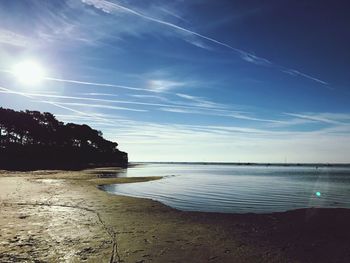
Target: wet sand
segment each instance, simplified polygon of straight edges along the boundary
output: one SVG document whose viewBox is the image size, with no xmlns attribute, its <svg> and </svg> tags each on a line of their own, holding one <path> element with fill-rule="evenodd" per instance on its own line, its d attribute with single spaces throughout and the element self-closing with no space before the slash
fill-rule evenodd
<svg viewBox="0 0 350 263">
<path fill-rule="evenodd" d="M 82 171 L 0 172 L 0 262 L 179 262 L 350 262 L 350 209 L 303 209 L 281 213 L 259 215 L 253 214 L 229 214 L 184 212 L 173 209 L 151 200 L 111 195 L 98 189 L 99 184 L 122 183 L 159 179 L 158 177 L 148 178 L 97 178 L 107 169 L 93 169 Z"/>
</svg>

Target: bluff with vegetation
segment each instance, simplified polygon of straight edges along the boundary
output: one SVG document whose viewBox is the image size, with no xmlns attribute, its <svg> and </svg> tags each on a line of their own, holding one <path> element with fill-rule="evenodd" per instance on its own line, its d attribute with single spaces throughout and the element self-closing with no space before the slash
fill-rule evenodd
<svg viewBox="0 0 350 263">
<path fill-rule="evenodd" d="M 16 111 L 9 109 L 0 108 L 0 169 L 34 169 L 83 168 L 89 166 L 103 166 L 107 165 L 126 166 L 128 161 L 127 153 L 117 150 L 118 143 L 106 140 L 102 136 L 102 132 L 93 129 L 87 125 L 80 125 L 72 123 L 65 124 L 59 121 L 50 113 L 43 113 L 36 111 Z"/>
</svg>

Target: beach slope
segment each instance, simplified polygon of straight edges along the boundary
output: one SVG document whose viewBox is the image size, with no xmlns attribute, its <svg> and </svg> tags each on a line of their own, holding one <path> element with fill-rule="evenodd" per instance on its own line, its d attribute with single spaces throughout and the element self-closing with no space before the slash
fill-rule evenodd
<svg viewBox="0 0 350 263">
<path fill-rule="evenodd" d="M 98 189 L 99 184 L 135 182 L 160 178 L 99 178 L 100 168 L 81 171 L 0 172 L 0 199 L 1 203 L 0 228 L 0 262 L 187 262 L 350 262 L 350 209 L 303 209 L 281 213 L 259 215 L 253 214 L 227 214 L 184 212 L 173 209 L 151 200 L 112 195 Z"/>
</svg>

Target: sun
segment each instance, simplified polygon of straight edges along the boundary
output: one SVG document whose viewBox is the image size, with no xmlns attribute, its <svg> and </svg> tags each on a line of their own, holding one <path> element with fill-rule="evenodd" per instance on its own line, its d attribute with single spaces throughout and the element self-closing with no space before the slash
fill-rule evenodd
<svg viewBox="0 0 350 263">
<path fill-rule="evenodd" d="M 45 72 L 42 66 L 37 62 L 33 60 L 26 60 L 14 65 L 12 72 L 13 74 L 20 83 L 28 85 L 32 85 L 39 84 L 45 77 Z"/>
</svg>

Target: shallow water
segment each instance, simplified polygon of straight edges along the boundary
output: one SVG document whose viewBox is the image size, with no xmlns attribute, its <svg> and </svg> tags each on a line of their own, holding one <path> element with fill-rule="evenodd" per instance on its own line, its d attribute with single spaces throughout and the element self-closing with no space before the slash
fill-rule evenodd
<svg viewBox="0 0 350 263">
<path fill-rule="evenodd" d="M 128 177 L 141 176 L 166 176 L 162 180 L 148 182 L 116 185 L 107 185 L 102 188 L 107 191 L 114 194 L 154 199 L 174 208 L 186 211 L 223 212 L 228 213 L 245 213 L 249 212 L 260 213 L 283 211 L 299 208 L 314 207 L 339 207 L 350 208 L 350 167 L 307 167 L 297 166 L 293 167 L 271 166 L 250 166 L 186 164 L 147 164 L 128 169 L 115 175 Z"/>
</svg>

